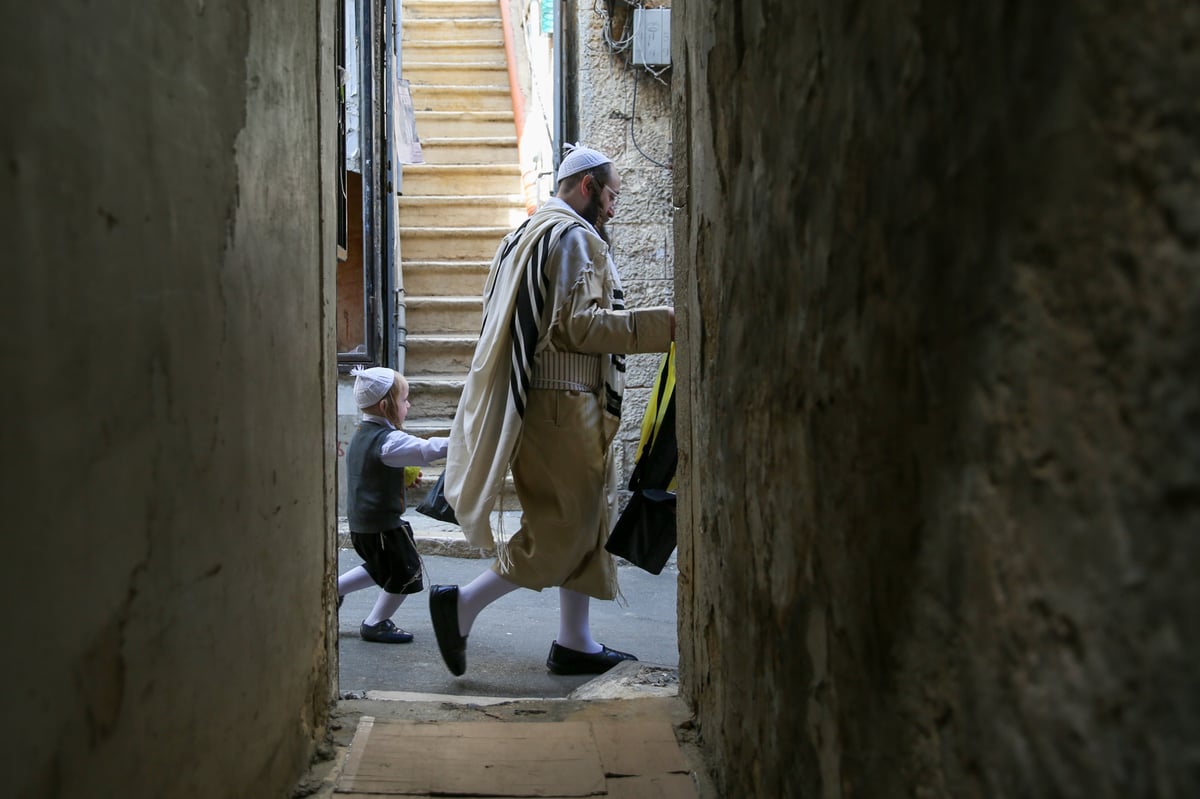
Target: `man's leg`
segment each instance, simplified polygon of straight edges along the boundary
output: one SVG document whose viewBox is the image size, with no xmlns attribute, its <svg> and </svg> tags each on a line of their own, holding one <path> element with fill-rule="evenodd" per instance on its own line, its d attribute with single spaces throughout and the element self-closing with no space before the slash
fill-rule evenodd
<svg viewBox="0 0 1200 799">
<path fill-rule="evenodd" d="M 488 604 L 520 587 L 487 569 L 466 586 L 446 585 L 431 585 L 429 601 L 431 620 L 441 655 L 451 673 L 458 677 L 466 671 L 466 645 L 467 637 L 478 615 Z"/>
<path fill-rule="evenodd" d="M 589 618 L 590 600 L 589 595 L 560 587 L 560 626 L 559 637 L 552 645 L 547 660 L 547 668 L 554 674 L 601 674 L 623 661 L 628 660 L 637 661 L 636 657 L 631 654 L 611 649 L 596 642 L 591 635 Z"/>
<path fill-rule="evenodd" d="M 601 651 L 601 645 L 594 640 L 590 628 L 590 599 L 588 595 L 564 588 L 559 588 L 560 604 L 560 624 L 557 643 L 561 646 L 584 653 L 596 653 Z"/>
<path fill-rule="evenodd" d="M 486 606 L 520 587 L 500 576 L 490 569 L 487 569 L 466 586 L 460 586 L 458 592 L 458 613 L 459 635 L 466 637 L 478 615 Z"/>
</svg>

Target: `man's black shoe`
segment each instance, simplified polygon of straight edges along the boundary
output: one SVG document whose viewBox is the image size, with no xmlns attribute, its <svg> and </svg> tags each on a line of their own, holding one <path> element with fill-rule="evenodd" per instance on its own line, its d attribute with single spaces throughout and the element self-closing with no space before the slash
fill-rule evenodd
<svg viewBox="0 0 1200 799">
<path fill-rule="evenodd" d="M 410 643 L 413 639 L 413 634 L 396 627 L 390 619 L 386 619 L 375 625 L 362 624 L 360 628 L 360 634 L 363 640 L 371 642 L 384 643 Z"/>
<path fill-rule="evenodd" d="M 561 646 L 554 642 L 551 647 L 547 661 L 547 667 L 552 673 L 561 675 L 598 674 L 603 673 L 625 660 L 637 661 L 636 657 L 631 654 L 614 650 L 602 645 L 601 651 L 594 653 L 586 653 Z"/>
<path fill-rule="evenodd" d="M 459 625 L 457 605 L 459 589 L 457 585 L 444 586 L 440 585 L 432 585 L 429 590 L 429 605 L 432 624 L 440 652 L 447 667 L 453 675 L 460 676 L 466 672 L 466 645 L 467 637 L 459 634 Z"/>
</svg>

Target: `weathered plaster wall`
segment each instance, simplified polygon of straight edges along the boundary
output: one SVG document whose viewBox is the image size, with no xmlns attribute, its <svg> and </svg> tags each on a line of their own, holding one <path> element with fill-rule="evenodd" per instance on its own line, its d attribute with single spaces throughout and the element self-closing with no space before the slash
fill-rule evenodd
<svg viewBox="0 0 1200 799">
<path fill-rule="evenodd" d="M 0 212 L 6 231 L 2 297 L 5 449 L 2 488 L 6 549 L 1 594 L 8 619 L 4 652 L 5 738 L 0 757 L 6 796 L 259 797 L 288 795 L 323 731 L 334 669 L 322 595 L 333 570 L 333 385 L 332 230 L 322 207 L 335 132 L 318 110 L 318 74 L 327 102 L 332 85 L 331 3 L 284 5 L 256 0 L 161 4 L 47 2 L 6 4 L 1 26 L 6 120 L 0 132 Z"/>
<path fill-rule="evenodd" d="M 656 78 L 644 69 L 630 65 L 631 50 L 614 52 L 603 40 L 604 18 L 596 13 L 597 4 L 582 2 L 574 4 L 577 15 L 576 91 L 580 142 L 610 154 L 620 171 L 623 183 L 615 219 L 609 223 L 615 258 L 621 272 L 628 308 L 674 304 L 674 247 L 671 220 L 672 171 L 650 161 L 648 156 L 669 168 L 671 160 L 670 70 Z M 617 437 L 622 488 L 627 484 L 640 436 L 641 420 L 662 355 L 632 355 L 627 361 L 627 384 L 621 429 Z M 620 42 L 633 30 L 629 6 L 617 2 L 610 24 L 611 38 Z"/>
<path fill-rule="evenodd" d="M 848 4 L 823 0 L 695 0 L 675 9 L 675 104 L 677 273 L 682 335 L 681 398 L 681 672 L 725 796 L 1168 797 L 1200 793 L 1200 580 L 1200 381 L 1200 8 L 1192 1 L 961 5 L 905 0 Z"/>
</svg>

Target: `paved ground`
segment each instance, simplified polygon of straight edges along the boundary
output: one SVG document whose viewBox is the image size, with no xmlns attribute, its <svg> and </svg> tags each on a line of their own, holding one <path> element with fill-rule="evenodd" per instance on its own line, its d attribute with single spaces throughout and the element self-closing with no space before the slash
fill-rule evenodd
<svg viewBox="0 0 1200 799">
<path fill-rule="evenodd" d="M 429 619 L 427 590 L 410 596 L 392 619 L 397 625 L 415 634 L 415 642 L 396 646 L 363 642 L 357 631 L 375 599 L 377 589 L 369 589 L 348 595 L 340 612 L 339 636 L 340 688 L 344 697 L 362 696 L 366 691 L 389 691 L 497 697 L 564 697 L 592 678 L 550 675 L 545 666 L 546 655 L 558 629 L 557 590 L 513 592 L 486 609 L 476 623 L 468 644 L 466 675 L 456 678 L 448 672 L 439 656 Z M 635 653 L 643 662 L 672 667 L 679 665 L 676 626 L 676 566 L 673 558 L 661 575 L 654 576 L 628 564 L 620 567 L 621 588 L 627 603 L 592 601 L 592 629 L 597 640 L 614 648 Z M 490 560 L 425 554 L 426 584 L 465 584 L 490 564 Z M 361 563 L 351 548 L 339 553 L 340 573 Z"/>
</svg>

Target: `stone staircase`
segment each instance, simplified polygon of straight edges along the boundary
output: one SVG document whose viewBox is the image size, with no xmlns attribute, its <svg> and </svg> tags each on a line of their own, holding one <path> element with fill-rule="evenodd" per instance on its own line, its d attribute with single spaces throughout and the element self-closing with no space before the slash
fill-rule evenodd
<svg viewBox="0 0 1200 799">
<path fill-rule="evenodd" d="M 407 345 L 404 368 L 414 400 L 404 428 L 415 435 L 447 435 L 478 336 L 482 315 L 481 296 L 490 262 L 502 237 L 527 217 L 498 0 L 404 0 L 401 75 L 409 81 L 425 164 L 405 166 L 399 209 L 399 231 L 406 304 Z M 424 469 L 429 486 L 442 469 L 437 466 Z M 510 488 L 504 501 L 506 511 L 517 507 Z"/>
</svg>

